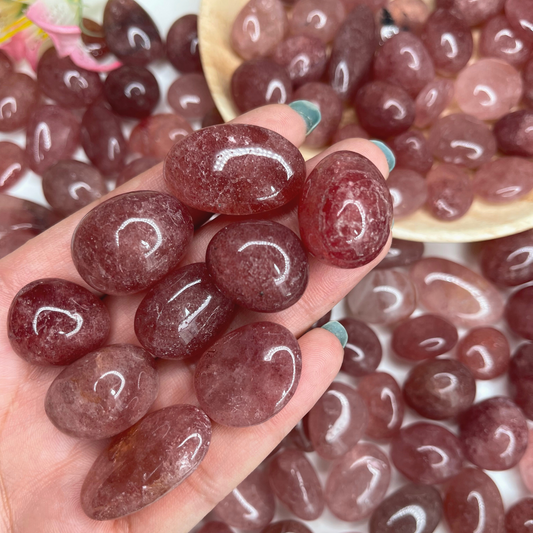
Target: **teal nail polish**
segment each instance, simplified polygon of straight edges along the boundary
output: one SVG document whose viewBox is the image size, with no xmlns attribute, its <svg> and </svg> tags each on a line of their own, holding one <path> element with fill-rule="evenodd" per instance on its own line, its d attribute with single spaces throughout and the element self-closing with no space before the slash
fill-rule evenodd
<svg viewBox="0 0 533 533">
<path fill-rule="evenodd" d="M 379 147 L 386 157 L 389 168 L 389 172 L 393 170 L 396 164 L 396 160 L 394 155 L 391 149 L 382 142 L 378 140 L 371 140 L 372 143 Z"/>
<path fill-rule="evenodd" d="M 348 335 L 346 329 L 337 321 L 331 321 L 326 323 L 322 328 L 327 330 L 334 334 L 339 340 L 343 348 L 345 347 L 348 341 Z"/>
<path fill-rule="evenodd" d="M 314 104 L 306 100 L 296 100 L 288 105 L 294 110 L 303 118 L 306 123 L 306 135 L 308 135 L 317 127 L 321 120 L 321 113 L 319 108 Z"/>
</svg>

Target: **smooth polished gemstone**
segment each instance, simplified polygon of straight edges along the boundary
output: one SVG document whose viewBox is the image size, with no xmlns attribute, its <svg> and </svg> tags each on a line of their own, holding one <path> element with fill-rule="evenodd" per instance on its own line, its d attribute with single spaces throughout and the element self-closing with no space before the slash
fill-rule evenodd
<svg viewBox="0 0 533 533">
<path fill-rule="evenodd" d="M 69 281 L 55 278 L 49 278 L 32 282 L 21 289 L 13 299 L 8 313 L 8 337 L 14 351 L 21 357 L 30 363 L 44 365 L 64 365 L 69 364 L 88 353 L 101 347 L 107 339 L 110 329 L 110 319 L 108 311 L 104 303 L 87 289 Z"/>
<path fill-rule="evenodd" d="M 415 171 L 408 169 L 397 167 L 390 173 L 387 183 L 393 203 L 393 210 L 395 219 L 399 219 L 411 215 L 425 204 L 428 197 L 428 187 L 426 181 L 422 175 Z"/>
<path fill-rule="evenodd" d="M 505 522 L 506 532 L 513 533 L 529 533 L 533 524 L 533 497 L 528 497 L 520 500 L 511 507 L 507 512 L 505 518 Z"/>
<path fill-rule="evenodd" d="M 357 390 L 367 406 L 369 417 L 366 431 L 366 435 L 371 438 L 380 439 L 389 439 L 395 436 L 399 431 L 403 421 L 404 413 L 404 404 L 400 387 L 394 378 L 389 374 L 382 372 L 376 372 L 361 378 Z"/>
<path fill-rule="evenodd" d="M 201 123 L 201 127 L 203 128 L 215 125 L 223 124 L 225 121 L 216 107 L 213 107 L 202 119 Z"/>
<path fill-rule="evenodd" d="M 374 444 L 363 443 L 357 445 L 341 458 L 334 461 L 329 472 L 324 492 L 327 506 L 338 519 L 348 522 L 358 521 L 368 517 L 377 506 L 383 501 L 390 482 L 391 474 L 390 462 L 384 452 Z"/>
<path fill-rule="evenodd" d="M 533 415 L 533 343 L 524 343 L 519 346 L 512 357 L 509 367 L 509 376 L 511 384 L 511 396 L 514 402 L 520 407 L 527 418 L 532 419 Z"/>
<path fill-rule="evenodd" d="M 309 437 L 308 422 L 308 415 L 301 419 L 298 423 L 291 431 L 287 436 L 284 442 L 295 447 L 304 452 L 313 452 L 314 448 L 312 443 Z"/>
<path fill-rule="evenodd" d="M 161 57 L 165 50 L 157 26 L 145 10 L 134 0 L 108 0 L 105 7 L 103 18 L 103 26 L 106 41 L 110 51 L 118 57 L 123 63 L 133 65 L 144 65 Z"/>
<path fill-rule="evenodd" d="M 0 132 L 12 132 L 20 129 L 26 126 L 37 105 L 39 97 L 39 91 L 38 86 L 35 80 L 26 74 L 14 72 L 3 77 L 0 86 Z"/>
<path fill-rule="evenodd" d="M 447 260 L 439 258 L 424 258 L 411 267 L 411 277 L 416 287 L 422 306 L 429 312 L 442 315 L 456 325 L 468 328 L 495 323 L 502 317 L 504 303 L 502 297 L 495 287 L 486 279 L 463 265 Z"/>
<path fill-rule="evenodd" d="M 425 128 L 433 124 L 440 116 L 445 109 L 449 106 L 453 99 L 454 95 L 454 82 L 448 79 L 436 78 L 422 88 L 415 100 L 415 118 L 414 125 L 419 128 Z"/>
<path fill-rule="evenodd" d="M 344 140 L 354 138 L 368 139 L 370 138 L 368 134 L 362 127 L 357 124 L 349 124 L 337 130 L 332 139 L 331 143 L 335 144 Z"/>
<path fill-rule="evenodd" d="M 245 60 L 266 56 L 272 53 L 276 46 L 282 41 L 288 30 L 288 20 L 283 6 L 280 0 L 249 0 L 241 10 L 234 21 L 231 33 L 231 44 L 234 50 Z"/>
<path fill-rule="evenodd" d="M 476 383 L 474 377 L 466 366 L 457 360 L 441 358 L 421 362 L 411 369 L 403 385 L 404 398 L 408 406 L 424 417 L 434 420 L 443 420 L 455 417 L 470 407 L 475 399 L 476 389 Z"/>
<path fill-rule="evenodd" d="M 108 294 L 131 294 L 146 289 L 161 279 L 178 265 L 193 237 L 193 225 L 191 217 L 183 204 L 170 195 L 151 191 L 135 191 L 116 196 L 93 208 L 80 222 L 76 228 L 72 240 L 72 256 L 74 264 L 82 278 L 90 285 L 101 292 Z"/>
<path fill-rule="evenodd" d="M 308 284 L 309 266 L 306 253 L 300 240 L 289 228 L 273 221 L 257 220 L 249 220 L 231 224 L 222 229 L 211 239 L 206 252 L 206 262 L 208 271 L 218 289 L 228 298 L 242 307 L 260 312 L 274 312 L 283 310 L 293 305 L 301 298 Z"/>
<path fill-rule="evenodd" d="M 130 429 L 113 439 L 108 447 L 97 458 L 88 473 L 81 490 L 81 505 L 86 514 L 94 520 L 112 520 L 140 510 L 163 496 L 182 482 L 198 467 L 208 450 L 211 438 L 211 424 L 207 416 L 197 407 L 182 404 L 168 407 L 150 413 Z"/>
<path fill-rule="evenodd" d="M 474 169 L 491 160 L 496 152 L 496 139 L 488 126 L 477 118 L 465 114 L 455 113 L 441 118 L 432 126 L 428 141 L 430 149 L 435 157 L 447 163 L 466 166 L 467 168 Z"/>
<path fill-rule="evenodd" d="M 166 55 L 171 64 L 179 71 L 184 73 L 195 72 L 201 72 L 202 68 L 199 50 L 197 23 L 197 14 L 188 14 L 176 20 L 169 29 L 166 40 Z"/>
<path fill-rule="evenodd" d="M 83 17 L 81 27 L 82 32 L 81 37 L 82 41 L 88 49 L 90 54 L 96 59 L 100 59 L 109 53 L 109 49 L 105 40 L 104 32 L 102 26 L 93 20 Z"/>
<path fill-rule="evenodd" d="M 505 0 L 437 0 L 437 7 L 444 7 L 452 10 L 455 14 L 464 19 L 469 26 L 476 26 L 503 11 Z"/>
<path fill-rule="evenodd" d="M 152 112 L 159 100 L 160 94 L 158 83 L 155 77 L 147 68 L 137 65 L 123 65 L 109 73 L 105 81 L 104 88 L 104 93 L 107 100 L 111 106 L 114 112 L 121 116 L 140 119 L 148 117 Z"/>
<path fill-rule="evenodd" d="M 300 198 L 298 212 L 300 234 L 306 248 L 320 261 L 342 268 L 355 268 L 367 264 L 377 257 L 387 242 L 392 221 L 392 202 L 386 183 L 378 169 L 365 157 L 351 151 L 338 151 L 324 158 L 316 167 L 306 181 Z"/>
<path fill-rule="evenodd" d="M 312 533 L 310 529 L 306 527 L 303 523 L 295 520 L 283 520 L 272 523 L 261 531 L 261 533 Z"/>
<path fill-rule="evenodd" d="M 373 330 L 368 325 L 361 321 L 351 318 L 344 318 L 339 321 L 347 331 L 348 337 L 348 341 L 344 349 L 344 356 L 341 370 L 346 373 L 354 377 L 360 377 L 374 372 L 381 362 L 383 351 L 379 338 Z"/>
<path fill-rule="evenodd" d="M 74 160 L 61 160 L 47 169 L 43 175 L 42 185 L 44 196 L 56 213 L 63 217 L 67 216 L 107 194 L 107 186 L 105 180 L 96 168 L 88 164 Z"/>
<path fill-rule="evenodd" d="M 517 35 L 527 43 L 533 44 L 533 2 L 530 0 L 506 0 L 505 5 L 505 14 L 511 26 L 517 33 Z"/>
<path fill-rule="evenodd" d="M 270 463 L 268 473 L 270 484 L 276 495 L 283 504 L 288 507 L 295 516 L 304 520 L 314 520 L 320 517 L 324 511 L 325 503 L 323 491 L 315 470 L 302 451 L 294 449 L 288 449 L 282 451 L 275 456 Z"/>
<path fill-rule="evenodd" d="M 424 135 L 418 130 L 412 129 L 395 138 L 390 142 L 390 146 L 396 158 L 396 167 L 401 168 L 409 169 L 425 176 L 429 171 L 433 164 L 433 158 L 426 139 Z"/>
<path fill-rule="evenodd" d="M 426 21 L 430 14 L 430 10 L 427 4 L 422 0 L 392 0 L 389 4 L 387 8 L 395 24 L 399 28 L 405 29 L 419 36 Z"/>
<path fill-rule="evenodd" d="M 530 108 L 533 108 L 533 54 L 524 68 L 523 73 L 524 92 L 523 99 L 523 103 Z"/>
<path fill-rule="evenodd" d="M 203 74 L 199 73 L 189 73 L 181 76 L 174 81 L 168 89 L 167 97 L 169 105 L 181 116 L 187 119 L 200 119 L 206 115 L 215 105 L 205 78 Z"/>
<path fill-rule="evenodd" d="M 320 0 L 299 0 L 295 4 L 289 24 L 290 30 L 293 35 L 305 35 L 311 37 L 319 38 L 322 42 L 327 43 L 333 40 L 346 16 L 346 12 L 342 0 L 328 0 L 328 2 L 323 2 Z"/>
<path fill-rule="evenodd" d="M 26 159 L 29 167 L 36 173 L 41 175 L 50 167 L 62 159 L 69 159 L 77 148 L 80 137 L 80 125 L 75 116 L 68 110 L 56 105 L 44 105 L 39 107 L 33 112 L 27 125 L 26 138 Z"/>
<path fill-rule="evenodd" d="M 402 87 L 381 81 L 375 81 L 366 84 L 358 90 L 354 103 L 361 126 L 371 135 L 385 139 L 392 136 L 396 136 L 408 130 L 414 122 L 415 112 L 414 101 Z"/>
<path fill-rule="evenodd" d="M 37 77 L 40 90 L 48 97 L 64 107 L 74 108 L 85 107 L 93 103 L 102 94 L 102 83 L 98 73 L 87 70 L 78 66 L 68 57 L 59 57 L 55 49 L 50 47 L 41 57 L 37 66 Z"/>
<path fill-rule="evenodd" d="M 460 438 L 463 443 L 465 454 L 468 460 L 481 468 L 489 470 L 506 470 L 516 465 L 524 454 L 528 443 L 528 429 L 526 420 L 519 407 L 508 398 L 502 396 L 491 398 L 475 404 L 462 414 L 460 420 Z"/>
<path fill-rule="evenodd" d="M 0 49 L 0 79 L 3 80 L 13 71 L 13 62 L 11 58 L 7 53 Z"/>
<path fill-rule="evenodd" d="M 356 445 L 365 432 L 368 421 L 368 412 L 364 402 L 355 389 L 343 383 L 333 382 L 311 410 L 308 416 L 308 428 L 311 441 L 316 452 L 325 459 L 333 460 L 343 456 Z"/>
<path fill-rule="evenodd" d="M 424 485 L 406 484 L 385 499 L 374 512 L 370 520 L 369 533 L 432 533 L 437 527 L 442 517 L 443 505 L 439 491 L 433 487 Z"/>
<path fill-rule="evenodd" d="M 444 163 L 436 166 L 427 174 L 427 188 L 428 194 L 426 206 L 430 213 L 436 218 L 443 221 L 453 221 L 459 219 L 467 213 L 473 203 L 474 197 L 474 186 L 470 177 L 464 168 L 457 165 Z"/>
<path fill-rule="evenodd" d="M 372 12 L 377 13 L 380 9 L 384 7 L 386 3 L 386 0 L 342 0 L 343 3 L 347 11 L 352 11 L 358 6 L 365 6 L 369 8 Z"/>
<path fill-rule="evenodd" d="M 424 255 L 424 243 L 413 241 L 409 241 L 393 238 L 388 252 L 384 259 L 375 267 L 379 269 L 384 269 L 408 266 L 419 260 Z"/>
<path fill-rule="evenodd" d="M 480 257 L 481 268 L 484 276 L 498 285 L 505 286 L 516 286 L 533 280 L 533 230 L 529 230 L 524 232 L 486 242 L 483 246 Z"/>
<path fill-rule="evenodd" d="M 284 68 L 268 58 L 259 58 L 243 62 L 234 72 L 231 79 L 231 91 L 234 102 L 240 112 L 244 112 L 270 104 L 285 104 L 290 102 L 292 98 L 292 83 L 287 72 Z"/>
<path fill-rule="evenodd" d="M 194 384 L 198 401 L 212 420 L 224 425 L 242 427 L 263 423 L 279 412 L 289 401 L 295 393 L 300 378 L 302 365 L 300 348 L 293 334 L 283 326 L 270 322 L 258 322 L 241 327 L 227 334 L 210 347 L 199 360 L 195 371 Z"/>
<path fill-rule="evenodd" d="M 48 389 L 45 400 L 45 410 L 48 417 L 59 430 L 71 436 L 88 439 L 101 439 L 111 437 L 127 429 L 141 419 L 147 412 L 156 398 L 159 386 L 159 378 L 152 355 L 140 347 L 128 344 L 114 344 L 94 351 L 72 363 L 57 376 Z"/>
<path fill-rule="evenodd" d="M 519 470 L 521 478 L 524 484 L 529 492 L 533 492 L 533 429 L 530 429 L 529 432 L 528 445 L 525 453 L 519 463 Z"/>
<path fill-rule="evenodd" d="M 156 285 L 150 289 L 138 307 L 135 317 L 135 332 L 140 343 L 156 357 L 168 359 L 183 359 L 199 355 L 224 332 L 234 315 L 234 305 L 215 286 L 208 274 L 205 263 L 194 263 L 175 270 Z"/>
<path fill-rule="evenodd" d="M 528 286 L 518 291 L 511 295 L 507 302 L 505 312 L 505 317 L 508 325 L 514 333 L 528 340 L 533 340 L 533 286 Z"/>
<path fill-rule="evenodd" d="M 414 312 L 417 302 L 417 296 L 415 288 L 408 275 L 400 271 L 394 270 L 375 270 L 366 275 L 347 296 L 347 300 L 350 311 L 354 317 L 372 324 L 390 325 L 409 317 Z"/>
<path fill-rule="evenodd" d="M 319 108 L 321 115 L 321 120 L 317 127 L 306 138 L 305 144 L 310 147 L 319 148 L 329 144 L 333 135 L 338 128 L 341 121 L 343 110 L 343 104 L 341 99 L 332 87 L 324 83 L 316 82 L 311 82 L 300 87 L 293 95 L 293 100 L 306 100 L 311 102 Z"/>
<path fill-rule="evenodd" d="M 187 205 L 206 212 L 242 215 L 269 211 L 287 203 L 299 194 L 306 177 L 305 163 L 302 155 L 294 145 L 277 133 L 254 125 L 236 124 L 224 124 L 195 132 L 174 145 L 166 157 L 164 167 L 164 177 L 169 190 Z"/>
<path fill-rule="evenodd" d="M 499 149 L 506 154 L 527 157 L 533 157 L 533 111 L 527 110 L 520 110 L 508 114 L 503 117 L 495 124 L 493 129 Z"/>
<path fill-rule="evenodd" d="M 156 157 L 160 159 L 164 158 L 175 143 L 181 140 L 193 132 L 192 128 L 186 119 L 178 115 L 169 113 L 151 115 L 140 122 L 133 128 L 128 142 L 130 150 L 146 156 Z"/>
<path fill-rule="evenodd" d="M 265 527 L 272 521 L 275 511 L 275 499 L 274 494 L 269 484 L 268 477 L 264 471 L 256 469 L 230 493 L 214 507 L 214 514 L 227 525 L 238 528 L 249 530 L 256 530 Z"/>
<path fill-rule="evenodd" d="M 156 157 L 145 156 L 136 159 L 131 162 L 124 167 L 118 177 L 116 181 L 116 188 L 122 185 L 128 181 L 157 165 L 161 160 Z"/>
<path fill-rule="evenodd" d="M 196 533 L 233 533 L 230 527 L 224 523 L 219 521 L 209 521 L 204 524 L 200 529 L 198 529 Z"/>
<path fill-rule="evenodd" d="M 14 143 L 6 141 L 0 141 L 0 192 L 4 191 L 8 189 L 18 182 L 26 170 L 26 163 L 24 150 Z"/>
</svg>

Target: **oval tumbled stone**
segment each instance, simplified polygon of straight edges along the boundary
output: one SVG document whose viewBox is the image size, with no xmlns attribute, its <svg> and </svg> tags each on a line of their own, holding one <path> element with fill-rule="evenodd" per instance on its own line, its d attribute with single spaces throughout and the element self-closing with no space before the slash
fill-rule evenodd
<svg viewBox="0 0 533 533">
<path fill-rule="evenodd" d="M 200 130 L 177 142 L 168 153 L 164 165 L 164 177 L 170 192 L 187 205 L 203 211 L 226 214 L 241 215 L 270 211 L 287 203 L 299 194 L 306 177 L 305 161 L 298 148 L 282 136 L 270 130 L 253 125 L 237 124 L 223 124 Z"/>
</svg>

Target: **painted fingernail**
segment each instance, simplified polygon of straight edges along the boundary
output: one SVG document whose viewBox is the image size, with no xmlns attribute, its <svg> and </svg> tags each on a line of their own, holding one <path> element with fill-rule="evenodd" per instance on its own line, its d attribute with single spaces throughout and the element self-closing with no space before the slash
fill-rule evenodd
<svg viewBox="0 0 533 533">
<path fill-rule="evenodd" d="M 372 140 L 369 142 L 371 142 L 381 149 L 385 156 L 389 167 L 389 171 L 393 170 L 396 164 L 396 160 L 394 155 L 391 149 L 382 142 L 378 140 Z"/>
<path fill-rule="evenodd" d="M 317 127 L 321 120 L 321 114 L 320 109 L 316 105 L 309 101 L 305 100 L 296 100 L 288 105 L 294 110 L 303 118 L 306 123 L 306 135 L 308 135 Z"/>
<path fill-rule="evenodd" d="M 341 344 L 344 349 L 348 341 L 348 335 L 346 329 L 337 321 L 331 321 L 326 323 L 322 328 L 327 330 L 332 333 L 337 337 Z"/>
</svg>

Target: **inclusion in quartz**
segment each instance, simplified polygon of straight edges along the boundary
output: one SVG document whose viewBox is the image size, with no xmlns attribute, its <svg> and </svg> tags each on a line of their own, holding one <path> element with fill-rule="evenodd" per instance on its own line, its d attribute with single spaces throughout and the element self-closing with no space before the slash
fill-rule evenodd
<svg viewBox="0 0 533 533">
<path fill-rule="evenodd" d="M 0 89 L 0 132 L 12 132 L 20 129 L 26 126 L 36 107 L 39 99 L 39 91 L 37 83 L 33 78 L 23 73 L 17 73 L 13 72 L 1 78 Z"/>
<path fill-rule="evenodd" d="M 176 20 L 169 29 L 166 40 L 166 57 L 177 70 L 184 73 L 195 72 L 202 72 L 202 66 L 199 51 L 197 21 L 197 15 L 193 14 L 188 14 Z"/>
<path fill-rule="evenodd" d="M 0 141 L 0 192 L 10 188 L 19 181 L 26 169 L 26 161 L 24 151 L 16 144 L 6 141 Z"/>
<path fill-rule="evenodd" d="M 215 105 L 204 75 L 200 73 L 189 73 L 181 76 L 174 81 L 170 86 L 167 93 L 167 99 L 170 106 L 181 116 L 187 119 L 193 120 L 202 118 L 215 107 Z"/>
</svg>

